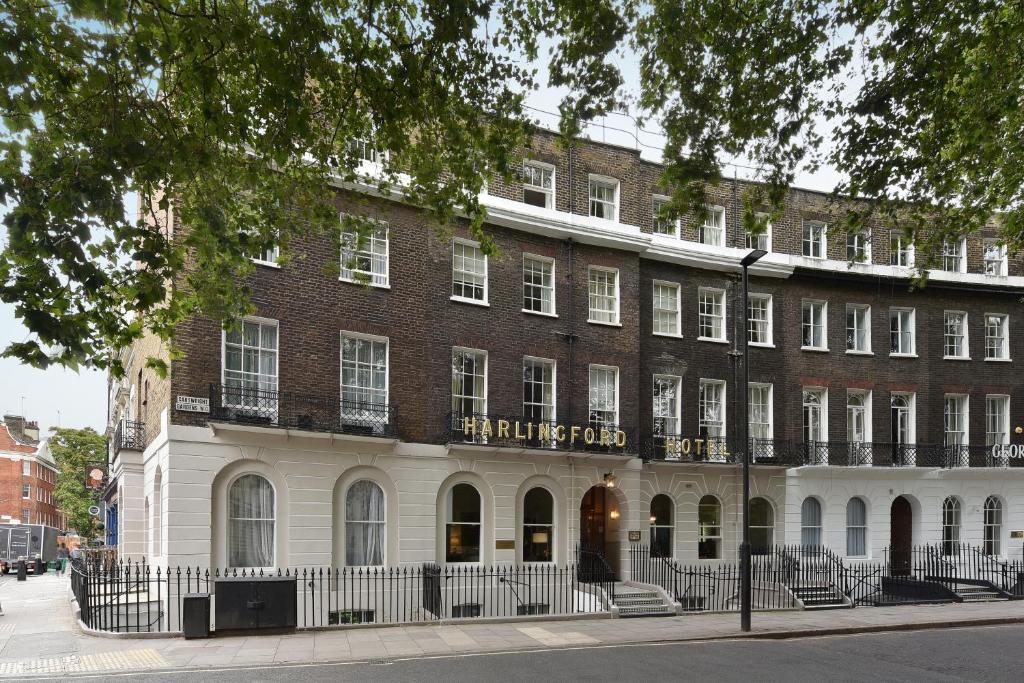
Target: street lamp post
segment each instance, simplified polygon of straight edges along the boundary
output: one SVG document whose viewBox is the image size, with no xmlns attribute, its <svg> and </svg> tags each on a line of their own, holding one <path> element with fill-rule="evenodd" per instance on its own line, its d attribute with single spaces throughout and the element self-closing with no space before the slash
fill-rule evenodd
<svg viewBox="0 0 1024 683">
<path fill-rule="evenodd" d="M 742 310 L 739 314 L 744 323 L 741 327 L 739 335 L 743 367 L 743 380 L 741 389 L 743 410 L 740 422 L 740 444 L 743 454 L 742 538 L 740 549 L 741 573 L 741 630 L 747 632 L 751 630 L 751 552 L 749 535 L 750 467 L 749 410 L 748 314 L 749 296 L 748 267 L 766 255 L 766 250 L 756 249 L 750 252 L 741 260 L 742 272 Z"/>
</svg>

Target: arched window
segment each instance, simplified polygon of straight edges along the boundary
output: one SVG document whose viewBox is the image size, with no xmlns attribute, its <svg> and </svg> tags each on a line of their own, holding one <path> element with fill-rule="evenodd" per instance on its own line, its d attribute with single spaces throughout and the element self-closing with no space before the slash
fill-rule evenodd
<svg viewBox="0 0 1024 683">
<path fill-rule="evenodd" d="M 269 481 L 260 475 L 246 474 L 235 480 L 231 485 L 228 498 L 228 560 L 231 567 L 273 567 L 275 563 L 275 492 Z"/>
<path fill-rule="evenodd" d="M 698 506 L 698 523 L 699 527 L 698 554 L 699 559 L 721 559 L 722 527 L 722 510 L 720 501 L 713 495 L 705 495 L 700 500 Z"/>
<path fill-rule="evenodd" d="M 143 545 L 144 553 L 150 552 L 150 540 L 152 524 L 151 506 L 149 497 L 147 496 L 144 500 L 144 532 Z"/>
<path fill-rule="evenodd" d="M 942 511 L 942 540 L 943 554 L 949 556 L 957 553 L 960 540 L 961 514 L 961 506 L 958 498 L 951 496 L 944 499 Z"/>
<path fill-rule="evenodd" d="M 984 507 L 983 530 L 984 551 L 986 555 L 1001 556 L 1002 520 L 1002 503 L 996 496 L 990 496 L 986 499 Z"/>
<path fill-rule="evenodd" d="M 822 542 L 822 512 L 820 503 L 816 498 L 810 497 L 806 497 L 802 504 L 801 511 L 801 544 L 804 546 L 820 546 Z"/>
<path fill-rule="evenodd" d="M 385 499 L 383 491 L 379 485 L 369 480 L 359 480 L 352 484 L 347 493 L 345 511 L 345 532 L 346 564 L 350 566 L 379 566 L 384 564 L 385 532 Z"/>
<path fill-rule="evenodd" d="M 765 498 L 757 497 L 750 500 L 749 506 L 750 524 L 750 535 L 751 553 L 757 555 L 765 555 L 769 553 L 773 545 L 774 539 L 774 512 L 770 503 Z"/>
<path fill-rule="evenodd" d="M 846 556 L 851 557 L 863 557 L 867 556 L 866 545 L 867 523 L 865 502 L 860 498 L 854 497 L 849 500 L 846 511 Z"/>
<path fill-rule="evenodd" d="M 163 502 L 162 493 L 163 489 L 162 478 L 162 470 L 157 468 L 154 479 L 153 522 L 153 543 L 152 554 L 156 556 L 160 555 L 162 548 L 162 506 Z"/>
<path fill-rule="evenodd" d="M 473 485 L 466 483 L 459 483 L 452 487 L 448 493 L 447 502 L 446 547 L 446 562 L 454 563 L 461 562 L 480 562 L 481 521 L 482 515 L 481 496 Z"/>
<path fill-rule="evenodd" d="M 672 557 L 673 504 L 671 498 L 664 494 L 658 494 L 652 499 L 650 507 L 650 544 L 652 557 Z"/>
<path fill-rule="evenodd" d="M 546 488 L 536 487 L 529 490 L 523 498 L 523 562 L 549 562 L 553 560 L 554 500 L 552 495 Z"/>
</svg>

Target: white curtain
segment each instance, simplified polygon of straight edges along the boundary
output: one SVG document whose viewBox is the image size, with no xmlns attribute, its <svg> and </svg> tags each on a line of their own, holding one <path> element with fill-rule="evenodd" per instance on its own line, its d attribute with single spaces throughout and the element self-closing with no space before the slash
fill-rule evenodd
<svg viewBox="0 0 1024 683">
<path fill-rule="evenodd" d="M 249 474 L 241 477 L 232 484 L 229 494 L 229 564 L 233 567 L 274 567 L 275 505 L 273 488 L 265 478 L 254 474 Z"/>
<path fill-rule="evenodd" d="M 385 503 L 383 491 L 375 482 L 362 480 L 353 484 L 348 491 L 346 502 L 346 564 L 350 566 L 376 566 L 383 565 L 385 522 Z"/>
</svg>

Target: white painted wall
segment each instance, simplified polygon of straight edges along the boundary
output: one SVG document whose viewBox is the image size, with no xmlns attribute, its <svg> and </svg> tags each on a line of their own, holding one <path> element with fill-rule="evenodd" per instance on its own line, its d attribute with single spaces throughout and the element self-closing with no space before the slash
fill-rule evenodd
<svg viewBox="0 0 1024 683">
<path fill-rule="evenodd" d="M 343 516 L 344 492 L 351 483 L 363 477 L 379 480 L 387 496 L 387 564 L 414 564 L 443 561 L 444 496 L 451 485 L 468 480 L 480 489 L 484 502 L 483 563 L 512 563 L 520 557 L 522 496 L 533 485 L 546 485 L 555 497 L 555 562 L 571 561 L 579 537 L 580 503 L 587 490 L 611 471 L 618 479 L 613 495 L 622 518 L 609 524 L 609 537 L 619 541 L 619 567 L 628 569 L 628 530 L 639 530 L 647 543 L 651 498 L 663 492 L 675 501 L 674 554 L 683 563 L 697 562 L 697 505 L 703 494 L 714 493 L 723 503 L 723 559 L 735 561 L 740 535 L 741 469 L 736 465 L 656 463 L 607 456 L 594 459 L 562 453 L 540 454 L 447 448 L 443 446 L 331 439 L 324 435 L 289 435 L 281 430 L 213 431 L 208 428 L 171 426 L 165 443 L 147 454 L 144 486 L 152 493 L 157 464 L 162 470 L 164 495 L 161 501 L 162 549 L 154 559 L 163 565 L 226 566 L 226 492 L 231 480 L 249 471 L 263 474 L 274 484 L 277 497 L 276 565 L 281 566 L 341 566 L 344 557 Z M 792 469 L 756 467 L 752 470 L 752 496 L 765 496 L 775 508 L 775 543 L 800 542 L 800 503 L 809 494 L 824 501 L 824 542 L 842 555 L 845 551 L 845 505 L 854 494 L 868 500 L 868 542 L 875 559 L 888 544 L 889 504 L 901 493 L 915 500 L 915 542 L 934 542 L 940 538 L 941 502 L 950 493 L 963 500 L 963 541 L 978 543 L 981 538 L 981 507 L 987 494 L 1000 494 L 1004 502 L 1004 533 L 1024 526 L 1024 518 L 1013 502 L 1024 499 L 1024 470 L 954 470 L 811 467 Z M 495 540 L 515 540 L 517 550 L 496 550 Z M 124 508 L 126 516 L 141 513 L 141 505 Z M 125 552 L 135 539 L 125 536 Z"/>
</svg>

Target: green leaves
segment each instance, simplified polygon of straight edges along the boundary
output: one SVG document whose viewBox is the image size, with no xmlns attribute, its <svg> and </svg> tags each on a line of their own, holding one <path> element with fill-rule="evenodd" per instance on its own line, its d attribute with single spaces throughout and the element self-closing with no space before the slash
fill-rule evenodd
<svg viewBox="0 0 1024 683">
<path fill-rule="evenodd" d="M 918 240 L 922 267 L 934 260 L 943 236 L 977 229 L 995 215 L 1012 252 L 1024 244 L 1020 189 L 1024 184 L 1021 108 L 1024 11 L 1013 3 L 880 3 L 873 0 L 738 0 L 724 4 L 694 0 L 326 0 L 315 3 L 284 0 L 54 3 L 8 0 L 0 11 L 0 189 L 7 239 L 0 261 L 0 300 L 13 304 L 32 335 L 3 352 L 37 366 L 87 364 L 121 372 L 117 351 L 150 331 L 169 341 L 177 324 L 196 312 L 229 320 L 249 311 L 248 292 L 235 284 L 253 269 L 249 255 L 277 242 L 284 260 L 305 235 L 339 232 L 335 187 L 356 184 L 387 193 L 397 186 L 442 230 L 461 220 L 490 249 L 478 196 L 488 177 L 512 178 L 529 122 L 522 101 L 538 84 L 538 66 L 547 69 L 548 84 L 562 89 L 561 129 L 575 135 L 585 120 L 633 100 L 640 118 L 657 121 L 666 134 L 664 183 L 672 212 L 702 211 L 708 185 L 719 182 L 724 158 L 750 158 L 764 184 L 744 191 L 746 228 L 759 228 L 755 211 L 779 212 L 797 168 L 829 163 L 846 179 L 838 190 L 864 198 L 846 216 L 846 228 L 875 220 L 900 227 Z M 379 151 L 376 174 L 368 177 L 359 142 Z M 626 83 L 620 66 L 630 65 L 635 52 L 638 81 Z"/>
<path fill-rule="evenodd" d="M 53 428 L 53 434 L 48 441 L 49 449 L 55 460 L 58 468 L 57 480 L 54 494 L 59 508 L 66 514 L 69 527 L 75 530 L 88 542 L 97 535 L 96 518 L 89 514 L 88 508 L 95 503 L 94 494 L 85 487 L 87 465 L 91 463 L 105 463 L 107 459 L 106 440 L 90 428 L 83 429 Z"/>
</svg>

